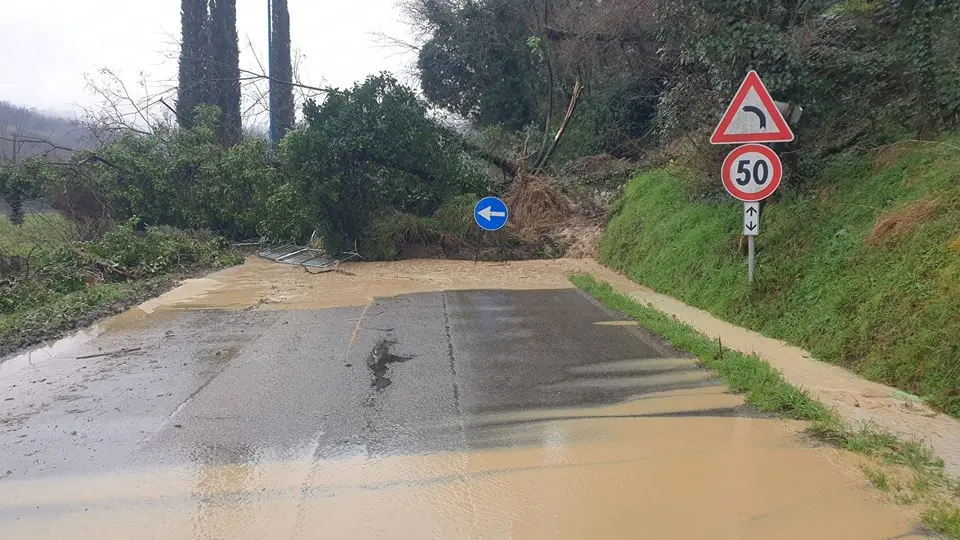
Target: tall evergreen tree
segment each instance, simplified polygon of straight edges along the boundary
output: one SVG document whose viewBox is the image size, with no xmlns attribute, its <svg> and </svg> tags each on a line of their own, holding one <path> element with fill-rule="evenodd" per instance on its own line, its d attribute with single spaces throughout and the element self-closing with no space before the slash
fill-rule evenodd
<svg viewBox="0 0 960 540">
<path fill-rule="evenodd" d="M 211 80 L 215 89 L 212 98 L 212 103 L 220 107 L 221 113 L 218 135 L 223 146 L 232 146 L 238 143 L 242 137 L 241 98 L 238 35 L 236 21 L 236 0 L 210 0 L 210 29 L 212 60 L 210 64 L 212 75 Z"/>
<path fill-rule="evenodd" d="M 207 75 L 209 60 L 209 42 L 207 0 L 181 0 L 181 18 L 182 36 L 179 63 L 179 79 L 177 109 L 177 114 L 181 127 L 188 128 L 192 123 L 196 106 L 210 101 L 210 90 Z"/>
<path fill-rule="evenodd" d="M 293 73 L 291 55 L 290 17 L 287 0 L 272 0 L 272 25 L 273 29 L 271 57 L 270 90 L 270 114 L 278 137 L 282 137 L 295 125 L 295 104 L 292 85 Z"/>
</svg>

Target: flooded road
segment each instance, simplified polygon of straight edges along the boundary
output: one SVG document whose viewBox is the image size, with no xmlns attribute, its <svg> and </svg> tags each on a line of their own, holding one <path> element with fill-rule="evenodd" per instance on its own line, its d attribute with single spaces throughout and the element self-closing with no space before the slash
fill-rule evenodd
<svg viewBox="0 0 960 540">
<path fill-rule="evenodd" d="M 392 265 L 344 265 L 349 274 L 306 275 L 300 268 L 257 262 L 196 281 L 57 345 L 0 363 L 0 536 L 12 538 L 753 538 L 920 538 L 917 518 L 908 511 L 885 504 L 852 462 L 834 450 L 810 447 L 797 423 L 759 417 L 690 357 L 568 287 L 565 273 L 594 269 L 582 261 L 492 264 L 414 261 Z"/>
</svg>

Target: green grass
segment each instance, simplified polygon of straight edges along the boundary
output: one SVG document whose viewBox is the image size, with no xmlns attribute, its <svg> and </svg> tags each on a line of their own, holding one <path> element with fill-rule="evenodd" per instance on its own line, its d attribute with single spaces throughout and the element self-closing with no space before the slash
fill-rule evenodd
<svg viewBox="0 0 960 540">
<path fill-rule="evenodd" d="M 890 483 L 886 472 L 880 469 L 864 465 L 861 469 L 875 487 L 882 491 L 886 492 L 890 491 Z"/>
<path fill-rule="evenodd" d="M 960 510 L 956 506 L 946 505 L 939 505 L 924 513 L 923 518 L 925 523 L 936 531 L 950 538 L 960 538 Z"/>
<path fill-rule="evenodd" d="M 71 228 L 67 220 L 58 214 L 52 213 L 48 214 L 31 214 L 26 216 L 22 227 L 15 226 L 6 216 L 0 216 L 0 247 L 6 255 L 26 257 L 33 251 L 62 245 L 75 239 Z"/>
<path fill-rule="evenodd" d="M 924 504 L 923 520 L 932 529 L 951 538 L 960 539 L 960 483 L 945 475 L 943 461 L 936 457 L 926 445 L 916 440 L 908 441 L 877 429 L 873 425 L 849 426 L 833 412 L 788 382 L 764 360 L 725 349 L 701 333 L 685 324 L 614 290 L 610 284 L 598 281 L 591 275 L 572 275 L 569 281 L 608 307 L 632 317 L 642 326 L 666 338 L 675 347 L 697 355 L 703 365 L 712 369 L 726 382 L 732 391 L 744 394 L 747 401 L 763 411 L 775 413 L 785 417 L 811 421 L 807 432 L 817 439 L 843 449 L 871 458 L 873 465 L 864 465 L 860 468 L 875 487 L 884 492 L 895 492 L 893 500 L 903 505 Z M 905 486 L 895 483 L 892 477 L 905 471 L 912 475 L 914 481 Z"/>
<path fill-rule="evenodd" d="M 752 288 L 747 285 L 745 257 L 738 249 L 741 227 L 741 206 L 729 197 L 722 202 L 692 201 L 687 173 L 664 169 L 647 172 L 632 180 L 615 209 L 600 246 L 600 261 L 642 284 L 706 310 L 719 317 L 810 350 L 819 359 L 843 365 L 872 380 L 885 383 L 917 395 L 939 409 L 960 417 L 960 137 L 952 137 L 939 144 L 901 145 L 886 150 L 880 157 L 844 156 L 825 169 L 818 188 L 802 192 L 787 186 L 764 208 L 758 245 L 757 280 Z M 896 233 L 873 239 L 870 233 L 879 220 L 902 214 Z M 921 199 L 932 208 L 929 212 L 909 216 Z"/>
<path fill-rule="evenodd" d="M 88 316 L 101 313 L 109 307 L 117 305 L 128 305 L 139 300 L 144 300 L 162 291 L 173 282 L 173 277 L 121 283 L 102 283 L 86 287 L 82 290 L 63 294 L 52 295 L 36 305 L 10 313 L 0 313 L 0 343 L 5 344 L 0 353 L 19 344 L 30 344 L 56 333 L 60 329 L 71 329 L 77 326 L 76 322 L 85 323 Z"/>
</svg>

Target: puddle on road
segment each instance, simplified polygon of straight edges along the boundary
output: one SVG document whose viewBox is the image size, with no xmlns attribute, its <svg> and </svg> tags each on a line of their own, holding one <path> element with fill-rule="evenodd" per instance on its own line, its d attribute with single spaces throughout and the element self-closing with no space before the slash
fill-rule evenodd
<svg viewBox="0 0 960 540">
<path fill-rule="evenodd" d="M 390 348 L 396 345 L 396 341 L 388 340 L 381 340 L 374 348 L 368 358 L 367 363 L 373 374 L 373 387 L 378 390 L 382 390 L 391 385 L 392 381 L 388 376 L 390 364 L 405 362 L 412 359 L 412 357 L 406 356 L 399 356 L 391 353 Z"/>
<path fill-rule="evenodd" d="M 109 332 L 124 331 L 146 322 L 150 314 L 139 308 L 134 308 L 105 319 L 101 322 L 62 338 L 49 345 L 38 347 L 10 357 L 5 360 L 0 357 L 0 380 L 6 379 L 25 367 L 36 366 L 54 359 L 75 359 L 83 354 L 89 344 L 99 337 Z"/>
<path fill-rule="evenodd" d="M 61 339 L 50 345 L 37 348 L 10 358 L 4 361 L 0 361 L 0 380 L 8 377 L 26 367 L 41 363 L 48 360 L 76 352 L 79 348 L 88 343 L 103 333 L 105 329 L 100 325 L 96 325 L 86 329 L 82 330 L 70 336 Z"/>
<path fill-rule="evenodd" d="M 797 442 L 802 423 L 746 418 L 624 418 L 628 415 L 741 401 L 714 388 L 665 393 L 614 407 L 568 411 L 527 411 L 526 415 L 546 420 L 503 429 L 504 438 L 534 443 L 470 451 L 382 457 L 358 456 L 342 459 L 236 463 L 233 454 L 214 464 L 145 473 L 0 483 L 0 527 L 13 538 L 183 538 L 187 537 L 250 538 L 671 538 L 840 539 L 908 537 L 916 520 L 907 510 L 882 503 L 853 464 L 837 450 L 808 448 Z"/>
</svg>

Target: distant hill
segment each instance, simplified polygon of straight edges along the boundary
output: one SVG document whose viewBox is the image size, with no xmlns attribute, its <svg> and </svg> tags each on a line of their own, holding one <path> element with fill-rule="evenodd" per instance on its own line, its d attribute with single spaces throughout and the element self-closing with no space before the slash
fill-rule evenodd
<svg viewBox="0 0 960 540">
<path fill-rule="evenodd" d="M 88 130 L 75 121 L 0 101 L 0 160 L 21 159 L 45 153 L 59 157 L 65 157 L 71 153 L 63 148 L 76 149 L 87 148 L 93 145 Z"/>
</svg>

